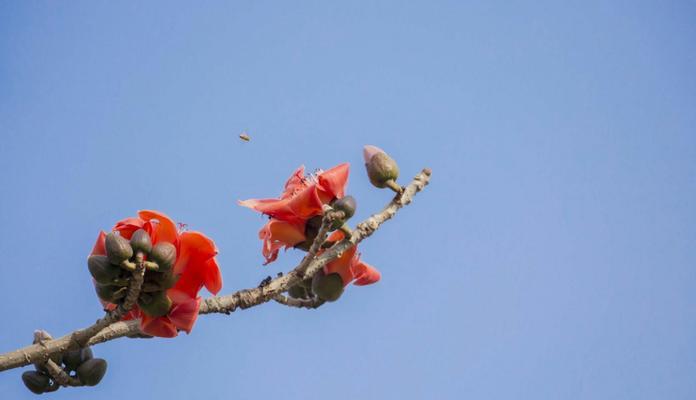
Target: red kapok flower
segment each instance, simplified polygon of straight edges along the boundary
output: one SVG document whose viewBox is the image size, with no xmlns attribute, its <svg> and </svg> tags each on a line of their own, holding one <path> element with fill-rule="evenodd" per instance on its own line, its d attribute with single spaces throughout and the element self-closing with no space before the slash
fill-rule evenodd
<svg viewBox="0 0 696 400">
<path fill-rule="evenodd" d="M 172 273 L 179 278 L 173 286 L 165 292 L 173 304 L 166 315 L 152 318 L 135 305 L 123 320 L 140 318 L 140 331 L 150 335 L 162 337 L 176 337 L 179 329 L 190 332 L 197 318 L 201 299 L 197 294 L 204 285 L 212 294 L 217 294 L 222 286 L 222 279 L 216 259 L 217 249 L 213 241 L 201 233 L 193 231 L 179 232 L 171 219 L 160 212 L 146 210 L 138 212 L 138 217 L 122 219 L 114 226 L 113 231 L 118 231 L 123 238 L 130 239 L 135 231 L 143 229 L 150 235 L 153 245 L 162 242 L 172 243 L 177 251 Z M 100 232 L 91 254 L 96 255 L 105 255 L 105 232 Z M 114 309 L 117 305 L 102 302 L 107 309 Z"/>
<path fill-rule="evenodd" d="M 346 251 L 339 257 L 326 264 L 323 269 L 325 274 L 336 273 L 340 275 L 345 287 L 352 282 L 354 285 L 361 286 L 372 284 L 380 280 L 381 276 L 378 270 L 372 266 L 360 260 L 360 255 L 357 251 L 357 244 Z M 341 240 L 345 237 L 342 231 L 336 231 L 326 240 L 336 242 Z"/>
<path fill-rule="evenodd" d="M 259 232 L 259 238 L 263 240 L 262 252 L 267 264 L 276 259 L 280 248 L 288 248 L 296 245 L 306 240 L 305 229 L 307 221 L 312 217 L 323 214 L 322 206 L 329 203 L 335 199 L 344 197 L 349 173 L 349 163 L 344 163 L 312 176 L 305 176 L 304 166 L 300 166 L 285 183 L 284 191 L 279 198 L 259 199 L 252 199 L 238 202 L 241 205 L 256 210 L 271 217 L 269 221 Z"/>
</svg>

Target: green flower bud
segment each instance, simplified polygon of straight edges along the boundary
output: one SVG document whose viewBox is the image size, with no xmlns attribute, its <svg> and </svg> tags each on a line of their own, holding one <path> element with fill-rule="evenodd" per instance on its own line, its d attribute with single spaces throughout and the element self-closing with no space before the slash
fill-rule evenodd
<svg viewBox="0 0 696 400">
<path fill-rule="evenodd" d="M 50 384 L 50 380 L 47 374 L 42 372 L 34 371 L 25 371 L 22 375 L 22 380 L 26 387 L 32 392 L 36 394 L 42 394 L 49 388 Z"/>
<path fill-rule="evenodd" d="M 108 284 L 119 277 L 121 272 L 120 268 L 110 263 L 107 256 L 99 255 L 92 255 L 88 257 L 88 269 L 93 278 L 99 283 L 104 284 Z"/>
<path fill-rule="evenodd" d="M 149 234 L 143 229 L 139 229 L 133 233 L 130 241 L 130 245 L 135 253 L 139 251 L 145 254 L 149 254 L 152 249 L 152 242 Z"/>
<path fill-rule="evenodd" d="M 98 358 L 92 358 L 84 362 L 77 368 L 76 373 L 79 380 L 86 386 L 95 386 L 100 382 L 105 374 L 107 367 L 107 363 L 104 359 Z"/>
<path fill-rule="evenodd" d="M 379 188 L 392 187 L 394 186 L 399 174 L 399 169 L 397 163 L 388 155 L 382 150 L 374 146 L 365 146 L 364 153 L 365 163 L 369 179 L 372 184 Z"/>
<path fill-rule="evenodd" d="M 68 371 L 74 371 L 84 362 L 93 358 L 93 354 L 90 347 L 85 347 L 78 349 L 69 351 L 64 354 L 63 359 L 63 363 Z"/>
<path fill-rule="evenodd" d="M 133 250 L 128 240 L 114 232 L 111 232 L 105 236 L 105 247 L 108 259 L 113 265 L 121 265 L 122 262 L 130 259 L 133 255 Z"/>
<path fill-rule="evenodd" d="M 356 201 L 353 197 L 349 195 L 344 197 L 340 199 L 335 200 L 331 205 L 336 211 L 343 211 L 345 215 L 343 219 L 334 221 L 331 227 L 331 231 L 339 228 L 348 220 L 354 215 L 357 207 Z"/>
<path fill-rule="evenodd" d="M 177 253 L 176 248 L 173 244 L 166 242 L 160 242 L 153 247 L 149 257 L 150 260 L 158 264 L 159 268 L 159 271 L 167 271 L 171 269 L 174 264 L 176 260 Z"/>
<path fill-rule="evenodd" d="M 331 302 L 336 300 L 340 297 L 344 290 L 343 280 L 339 274 L 335 273 L 325 274 L 324 270 L 321 270 L 314 275 L 312 283 L 312 290 L 321 299 Z"/>
<path fill-rule="evenodd" d="M 309 297 L 306 288 L 300 284 L 298 284 L 293 286 L 288 289 L 288 295 L 293 298 L 298 299 L 305 299 Z"/>
<path fill-rule="evenodd" d="M 126 296 L 127 291 L 127 287 L 122 287 L 110 285 L 105 285 L 97 283 L 95 286 L 95 290 L 99 298 L 107 302 L 115 303 L 122 299 Z"/>
<path fill-rule="evenodd" d="M 169 311 L 172 305 L 171 299 L 167 296 L 165 291 L 158 292 L 152 293 L 151 292 L 149 302 L 146 296 L 141 296 L 138 300 L 138 305 L 143 312 L 149 316 L 154 318 L 166 315 Z"/>
</svg>

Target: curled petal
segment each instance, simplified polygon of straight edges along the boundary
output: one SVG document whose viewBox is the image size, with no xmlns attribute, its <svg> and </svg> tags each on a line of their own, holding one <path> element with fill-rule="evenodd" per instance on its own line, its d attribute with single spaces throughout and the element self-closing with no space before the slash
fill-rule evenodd
<svg viewBox="0 0 696 400">
<path fill-rule="evenodd" d="M 281 200 L 282 199 L 290 197 L 295 193 L 300 190 L 305 188 L 308 184 L 308 180 L 305 178 L 304 173 L 305 169 L 303 165 L 300 165 L 292 174 L 286 182 L 284 187 L 284 191 L 281 196 Z"/>
<path fill-rule="evenodd" d="M 205 263 L 205 267 L 203 273 L 203 279 L 204 285 L 209 292 L 215 295 L 221 290 L 222 286 L 222 278 L 218 263 L 215 258 L 211 258 Z"/>
<path fill-rule="evenodd" d="M 195 298 L 198 292 L 204 285 L 214 290 L 219 290 L 222 282 L 216 262 L 208 263 L 217 253 L 214 242 L 200 232 L 190 231 L 181 234 L 179 252 L 174 269 L 174 274 L 180 274 L 180 277 L 176 283 L 174 288 L 186 293 L 191 297 Z"/>
<path fill-rule="evenodd" d="M 343 252 L 341 256 L 324 266 L 324 272 L 327 274 L 334 273 L 338 273 L 341 277 L 343 281 L 344 287 L 354 280 L 353 272 L 351 267 L 353 263 L 353 259 L 356 253 L 356 246 L 354 246 Z"/>
<path fill-rule="evenodd" d="M 141 331 L 149 335 L 168 338 L 176 337 L 178 333 L 176 327 L 169 318 L 165 316 L 153 318 L 143 313 L 141 317 L 140 327 Z"/>
<path fill-rule="evenodd" d="M 152 229 L 151 235 L 153 244 L 155 244 L 161 241 L 171 243 L 176 245 L 178 236 L 176 225 L 169 217 L 164 214 L 157 211 L 149 210 L 142 210 L 137 213 L 141 219 L 152 223 L 154 219 L 158 222 Z"/>
<path fill-rule="evenodd" d="M 380 280 L 381 276 L 380 272 L 375 268 L 368 264 L 358 260 L 352 267 L 353 273 L 355 280 L 353 283 L 354 285 L 361 286 L 372 284 Z"/>
<path fill-rule="evenodd" d="M 145 223 L 144 219 L 131 217 L 130 218 L 126 218 L 117 222 L 112 230 L 119 232 L 121 236 L 127 239 L 130 239 L 133 233 L 139 229 L 144 228 Z"/>
<path fill-rule="evenodd" d="M 284 247 L 288 248 L 302 242 L 306 239 L 304 232 L 304 224 L 290 223 L 273 218 L 259 231 L 259 236 L 263 241 L 262 253 L 265 259 L 267 264 L 273 261 L 277 258 L 278 250 Z"/>
<path fill-rule="evenodd" d="M 105 232 L 101 231 L 100 232 L 92 250 L 91 255 L 106 255 L 105 246 L 105 239 L 106 235 Z"/>
<path fill-rule="evenodd" d="M 336 198 L 342 198 L 345 194 L 345 188 L 348 180 L 349 172 L 349 163 L 342 163 L 318 175 L 318 188 Z"/>
</svg>

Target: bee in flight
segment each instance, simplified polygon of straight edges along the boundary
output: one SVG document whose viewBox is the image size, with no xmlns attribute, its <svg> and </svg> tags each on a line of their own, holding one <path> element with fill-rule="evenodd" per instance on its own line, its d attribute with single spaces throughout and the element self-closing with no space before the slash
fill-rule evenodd
<svg viewBox="0 0 696 400">
<path fill-rule="evenodd" d="M 249 135 L 245 132 L 242 132 L 239 136 L 240 139 L 244 141 L 249 142 L 251 139 Z"/>
</svg>

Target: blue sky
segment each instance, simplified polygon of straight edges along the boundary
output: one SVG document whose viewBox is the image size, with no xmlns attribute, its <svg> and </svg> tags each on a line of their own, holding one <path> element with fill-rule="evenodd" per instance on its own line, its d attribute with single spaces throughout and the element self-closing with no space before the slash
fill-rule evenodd
<svg viewBox="0 0 696 400">
<path fill-rule="evenodd" d="M 0 331 L 0 352 L 29 344 L 34 329 L 43 328 L 57 336 L 93 322 L 101 313 L 84 262 L 98 232 L 140 209 L 154 208 L 211 236 L 219 246 L 226 292 L 257 285 L 262 278 L 291 268 L 301 255 L 290 251 L 269 267 L 263 267 L 257 232 L 264 218 L 236 205 L 238 199 L 278 195 L 287 176 L 301 163 L 311 170 L 351 162 L 349 192 L 358 199 L 357 221 L 380 209 L 391 195 L 371 187 L 363 171 L 361 149 L 365 143 L 381 146 L 397 158 L 405 181 L 427 165 L 434 171 L 429 188 L 360 248 L 364 259 L 382 270 L 383 281 L 369 287 L 350 287 L 340 301 L 311 312 L 270 304 L 225 316 L 201 316 L 192 334 L 171 340 L 119 340 L 94 347 L 95 354 L 108 360 L 110 370 L 96 388 L 63 389 L 49 396 L 56 399 L 119 398 L 129 395 L 155 399 L 206 398 L 475 399 L 692 399 L 696 394 L 696 289 L 696 74 L 696 4 L 682 1 L 460 2 L 160 2 L 136 3 L 7 1 L 0 4 L 0 310 L 6 321 Z M 2 398 L 32 398 L 15 370 L 0 374 Z M 236 136 L 244 130 L 253 138 L 246 144 Z"/>
</svg>

